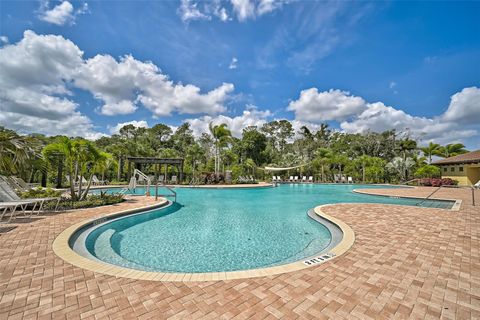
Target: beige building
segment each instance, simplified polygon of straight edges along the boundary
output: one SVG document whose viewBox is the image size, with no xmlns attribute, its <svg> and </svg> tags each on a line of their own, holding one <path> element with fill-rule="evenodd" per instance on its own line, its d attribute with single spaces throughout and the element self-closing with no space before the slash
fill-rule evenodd
<svg viewBox="0 0 480 320">
<path fill-rule="evenodd" d="M 439 166 L 441 170 L 442 178 L 450 178 L 459 182 L 459 185 L 468 186 L 472 186 L 480 180 L 480 150 L 475 151 L 460 155 L 447 158 L 435 162 L 432 164 Z"/>
</svg>

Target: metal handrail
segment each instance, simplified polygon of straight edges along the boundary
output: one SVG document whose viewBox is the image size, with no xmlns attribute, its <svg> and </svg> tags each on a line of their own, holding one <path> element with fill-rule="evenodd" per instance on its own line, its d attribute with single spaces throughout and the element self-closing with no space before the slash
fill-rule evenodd
<svg viewBox="0 0 480 320">
<path fill-rule="evenodd" d="M 464 186 L 444 185 L 440 186 L 425 198 L 420 202 L 416 204 L 419 205 L 421 204 L 433 196 L 433 194 L 434 194 L 442 188 L 452 188 L 467 189 L 471 189 L 472 191 L 472 205 L 475 206 L 476 206 L 475 201 L 475 188 L 472 186 Z"/>
<path fill-rule="evenodd" d="M 157 181 L 155 188 L 155 201 L 157 201 L 159 196 L 168 197 L 174 197 L 174 202 L 177 202 L 177 195 L 176 191 L 175 191 L 170 187 L 162 183 L 162 187 L 164 187 L 173 193 L 171 194 L 158 194 L 158 190 L 159 184 Z"/>
<path fill-rule="evenodd" d="M 145 192 L 146 195 L 149 195 L 150 193 L 151 179 L 145 174 L 139 170 L 138 169 L 134 169 L 133 177 L 134 175 L 134 178 L 137 174 L 147 181 L 147 184 Z"/>
</svg>

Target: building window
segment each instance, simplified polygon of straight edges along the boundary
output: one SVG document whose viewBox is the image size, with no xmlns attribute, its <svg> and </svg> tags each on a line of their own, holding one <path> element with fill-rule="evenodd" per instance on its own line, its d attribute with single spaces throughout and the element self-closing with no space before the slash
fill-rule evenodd
<svg viewBox="0 0 480 320">
<path fill-rule="evenodd" d="M 455 171 L 455 167 L 451 167 L 451 172 L 454 172 Z"/>
<path fill-rule="evenodd" d="M 447 172 L 447 169 L 449 168 L 445 167 L 444 168 L 444 172 Z"/>
<path fill-rule="evenodd" d="M 459 171 L 462 172 L 463 172 L 463 167 L 459 167 Z"/>
</svg>

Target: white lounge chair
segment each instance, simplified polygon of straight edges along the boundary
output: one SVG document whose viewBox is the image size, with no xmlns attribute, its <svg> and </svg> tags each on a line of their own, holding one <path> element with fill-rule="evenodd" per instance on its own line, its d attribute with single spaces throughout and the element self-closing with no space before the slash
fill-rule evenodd
<svg viewBox="0 0 480 320">
<path fill-rule="evenodd" d="M 353 183 L 353 179 L 350 175 L 347 179 L 348 183 Z"/>
<path fill-rule="evenodd" d="M 95 175 L 93 175 L 92 178 L 92 184 L 95 185 L 103 185 L 106 183 L 102 180 L 99 180 L 97 176 Z"/>
<path fill-rule="evenodd" d="M 284 180 L 279 176 L 277 176 L 277 182 L 281 182 Z"/>
<path fill-rule="evenodd" d="M 314 181 L 313 180 L 313 176 L 309 176 L 308 182 L 313 183 Z"/>
<path fill-rule="evenodd" d="M 298 180 L 298 176 L 295 176 L 294 178 L 294 182 L 298 182 L 299 178 Z"/>
<path fill-rule="evenodd" d="M 2 219 L 8 208 L 11 212 L 9 222 L 14 215 L 19 206 L 24 214 L 28 205 L 34 205 L 30 213 L 33 214 L 38 204 L 37 216 L 43 208 L 44 203 L 50 201 L 56 200 L 57 202 L 54 210 L 57 211 L 61 197 L 36 198 L 26 199 L 21 199 L 7 183 L 3 181 L 0 181 L 0 204 L 5 204 L 2 206 L 0 208 L 3 208 Z"/>
<path fill-rule="evenodd" d="M 302 177 L 302 182 L 305 182 L 303 183 L 307 182 L 307 177 L 305 176 Z"/>
<path fill-rule="evenodd" d="M 176 184 L 177 182 L 177 176 L 175 175 L 173 175 L 171 180 L 172 184 Z"/>
<path fill-rule="evenodd" d="M 277 182 L 276 176 L 272 176 L 272 182 Z"/>
<path fill-rule="evenodd" d="M 474 184 L 473 187 L 476 188 L 480 189 L 480 180 L 478 181 L 476 181 L 478 182 Z"/>
<path fill-rule="evenodd" d="M 9 176 L 11 183 L 12 181 L 11 185 L 14 185 L 16 189 L 26 191 L 33 188 L 40 186 L 40 184 L 38 183 L 26 183 L 22 178 L 14 176 L 11 176 L 10 178 Z"/>
<path fill-rule="evenodd" d="M 290 176 L 289 181 L 291 182 L 295 181 L 294 180 L 293 176 Z"/>
<path fill-rule="evenodd" d="M 79 175 L 78 177 L 78 181 L 77 184 L 81 184 L 80 183 L 83 185 L 84 185 L 88 184 L 88 180 L 84 178 L 85 177 Z"/>
</svg>

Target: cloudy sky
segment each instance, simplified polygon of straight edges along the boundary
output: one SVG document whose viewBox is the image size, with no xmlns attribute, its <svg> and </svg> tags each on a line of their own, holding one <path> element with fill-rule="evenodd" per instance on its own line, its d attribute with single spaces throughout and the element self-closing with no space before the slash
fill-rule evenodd
<svg viewBox="0 0 480 320">
<path fill-rule="evenodd" d="M 114 133 L 125 123 L 148 127 L 160 122 L 176 127 L 183 122 L 189 122 L 197 135 L 206 129 L 210 121 L 227 123 L 237 136 L 246 125 L 259 125 L 274 119 L 290 119 L 297 128 L 306 123 L 314 129 L 324 121 L 336 129 L 348 132 L 379 131 L 390 129 L 406 130 L 424 143 L 431 141 L 442 143 L 463 142 L 471 149 L 480 149 L 480 2 L 333 2 L 256 0 L 204 1 L 2 1 L 0 5 L 0 125 L 26 133 L 63 134 L 93 138 Z"/>
</svg>

